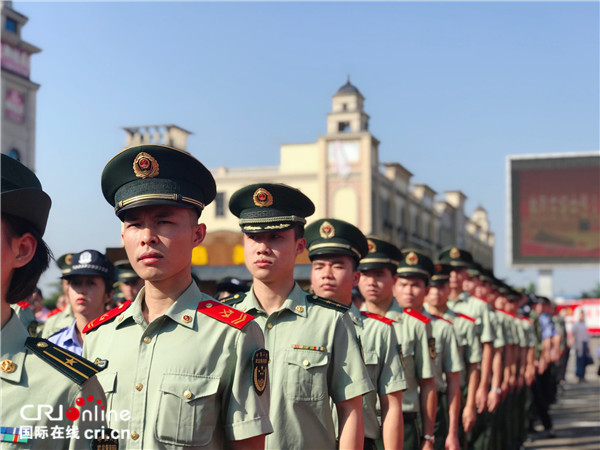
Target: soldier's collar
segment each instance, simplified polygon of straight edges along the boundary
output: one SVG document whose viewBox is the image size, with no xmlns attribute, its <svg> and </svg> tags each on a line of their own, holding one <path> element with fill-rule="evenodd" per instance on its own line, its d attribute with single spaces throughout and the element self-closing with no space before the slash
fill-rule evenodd
<svg viewBox="0 0 600 450">
<path fill-rule="evenodd" d="M 179 324 L 191 329 L 193 329 L 196 319 L 196 313 L 199 301 L 212 299 L 210 297 L 200 291 L 196 284 L 192 281 L 188 287 L 177 299 L 173 305 L 163 314 Z"/>
<path fill-rule="evenodd" d="M 7 380 L 16 383 L 20 382 L 21 378 L 26 354 L 25 347 L 25 342 L 28 336 L 27 331 L 14 311 L 12 311 L 11 316 L 2 329 L 1 350 L 0 364 L 2 368 L 0 371 L 0 379 Z"/>
<path fill-rule="evenodd" d="M 307 309 L 308 305 L 306 299 L 306 292 L 300 288 L 300 287 L 296 282 L 293 288 L 288 297 L 284 302 L 281 309 L 285 308 L 291 311 L 297 315 L 303 317 L 307 317 Z"/>
<path fill-rule="evenodd" d="M 363 323 L 362 316 L 359 310 L 355 305 L 354 303 L 351 303 L 348 313 L 351 319 L 354 323 L 362 328 L 363 328 L 364 324 Z"/>
</svg>

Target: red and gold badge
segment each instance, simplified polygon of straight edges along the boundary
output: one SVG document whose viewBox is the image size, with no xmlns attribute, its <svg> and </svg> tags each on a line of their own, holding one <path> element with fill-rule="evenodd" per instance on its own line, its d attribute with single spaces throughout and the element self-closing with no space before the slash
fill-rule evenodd
<svg viewBox="0 0 600 450">
<path fill-rule="evenodd" d="M 449 256 L 454 259 L 460 258 L 461 254 L 460 255 L 460 250 L 456 248 L 452 248 L 449 253 Z"/>
<path fill-rule="evenodd" d="M 376 250 L 376 245 L 371 239 L 367 240 L 368 246 L 368 252 L 371 253 L 375 252 L 377 249 Z"/>
<path fill-rule="evenodd" d="M 335 230 L 333 226 L 327 221 L 326 221 L 322 223 L 322 224 L 319 231 L 320 231 L 320 236 L 325 239 L 327 239 L 331 238 L 335 236 Z"/>
<path fill-rule="evenodd" d="M 413 252 L 410 252 L 406 255 L 405 260 L 406 264 L 413 266 L 418 264 L 419 260 L 418 256 L 417 254 Z"/>
<path fill-rule="evenodd" d="M 273 203 L 273 197 L 270 192 L 263 188 L 259 188 L 254 192 L 253 197 L 254 204 L 259 207 L 270 207 Z"/>
<path fill-rule="evenodd" d="M 140 152 L 135 158 L 133 164 L 133 169 L 136 177 L 144 179 L 156 177 L 159 173 L 159 165 L 157 161 L 150 155 L 144 152 Z"/>
</svg>

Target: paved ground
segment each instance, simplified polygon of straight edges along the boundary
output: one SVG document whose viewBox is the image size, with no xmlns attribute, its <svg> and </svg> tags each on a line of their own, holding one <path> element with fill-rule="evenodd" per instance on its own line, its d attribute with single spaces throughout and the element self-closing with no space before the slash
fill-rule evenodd
<svg viewBox="0 0 600 450">
<path fill-rule="evenodd" d="M 600 338 L 593 338 L 591 346 L 595 364 L 587 367 L 585 383 L 577 384 L 574 372 L 575 356 L 572 350 L 569 360 L 567 375 L 567 382 L 559 394 L 557 403 L 552 406 L 550 413 L 552 417 L 556 434 L 556 438 L 546 440 L 540 424 L 536 422 L 536 430 L 541 432 L 530 436 L 534 440 L 523 445 L 527 449 L 549 449 L 553 450 L 570 449 L 591 449 L 596 450 L 600 449 L 600 378 L 597 374 L 599 361 L 596 357 L 596 349 L 600 344 Z"/>
</svg>

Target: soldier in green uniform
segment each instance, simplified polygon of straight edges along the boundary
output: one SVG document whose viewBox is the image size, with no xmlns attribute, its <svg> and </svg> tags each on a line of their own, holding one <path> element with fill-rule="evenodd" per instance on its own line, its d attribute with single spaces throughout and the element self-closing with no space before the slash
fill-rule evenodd
<svg viewBox="0 0 600 450">
<path fill-rule="evenodd" d="M 119 260 L 114 263 L 117 275 L 118 288 L 123 297 L 119 299 L 117 306 L 124 302 L 129 300 L 133 301 L 141 289 L 144 285 L 144 280 L 139 277 L 132 267 L 130 262 L 127 260 Z"/>
<path fill-rule="evenodd" d="M 437 404 L 434 361 L 435 355 L 435 341 L 432 335 L 430 320 L 417 311 L 410 308 L 403 309 L 394 299 L 393 290 L 397 277 L 396 270 L 402 256 L 400 250 L 392 244 L 370 236 L 368 240 L 368 253 L 361 261 L 358 268 L 361 273 L 359 281 L 359 288 L 365 299 L 364 309 L 371 313 L 378 314 L 394 320 L 393 324 L 400 347 L 407 384 L 407 390 L 403 393 L 404 449 L 433 449 L 433 433 Z M 422 417 L 423 433 L 418 429 L 419 413 Z"/>
<path fill-rule="evenodd" d="M 229 209 L 238 218 L 243 235 L 245 264 L 253 278 L 250 290 L 246 293 L 238 293 L 224 302 L 254 316 L 264 332 L 266 347 L 270 353 L 271 393 L 271 419 L 275 433 L 266 438 L 266 448 L 332 448 L 336 447 L 336 434 L 333 423 L 330 399 L 335 404 L 339 421 L 339 448 L 362 448 L 364 441 L 364 428 L 362 414 L 362 395 L 374 390 L 363 362 L 351 321 L 347 313 L 349 306 L 304 292 L 294 280 L 293 273 L 296 257 L 305 250 L 304 225 L 307 217 L 314 213 L 314 206 L 311 200 L 298 190 L 283 184 L 260 183 L 244 187 L 234 193 L 229 201 Z"/>
<path fill-rule="evenodd" d="M 481 345 L 477 336 L 475 325 L 475 319 L 461 313 L 457 313 L 448 308 L 447 303 L 449 291 L 449 275 L 452 267 L 443 263 L 436 263 L 435 272 L 430 281 L 428 293 L 426 297 L 427 311 L 431 314 L 440 316 L 452 323 L 455 331 L 460 356 L 463 363 L 463 369 L 460 374 L 460 381 L 462 392 L 461 405 L 462 409 L 461 420 L 458 420 L 459 433 L 459 440 L 461 447 L 465 447 L 466 443 L 465 433 L 469 431 L 475 423 L 476 416 L 475 399 L 475 393 L 478 386 L 480 373 L 479 364 L 481 360 Z"/>
<path fill-rule="evenodd" d="M 397 270 L 398 278 L 394 287 L 394 295 L 400 306 L 404 308 L 411 308 L 423 314 L 431 320 L 432 335 L 435 340 L 435 356 L 434 361 L 437 396 L 437 408 L 434 429 L 434 449 L 459 450 L 458 429 L 461 402 L 460 393 L 460 373 L 463 368 L 463 364 L 458 350 L 458 346 L 452 323 L 441 316 L 429 314 L 424 308 L 424 300 L 429 290 L 428 284 L 435 271 L 433 263 L 426 255 L 416 250 L 404 249 Z"/>
<path fill-rule="evenodd" d="M 71 270 L 72 257 L 72 253 L 67 253 L 60 256 L 55 262 L 61 271 L 61 286 L 63 294 L 58 297 L 63 299 L 65 303 L 61 310 L 56 309 L 52 311 L 46 322 L 45 322 L 41 331 L 41 337 L 46 338 L 70 326 L 75 319 L 74 315 L 67 297 L 68 289 L 68 283 L 65 277 Z"/>
<path fill-rule="evenodd" d="M 100 378 L 110 409 L 129 412 L 129 417 L 118 416 L 109 418 L 111 428 L 129 432 L 121 447 L 131 449 L 199 447 L 208 448 L 263 448 L 264 435 L 273 431 L 268 416 L 269 397 L 267 361 L 268 357 L 260 327 L 247 315 L 222 304 L 199 291 L 191 276 L 191 251 L 203 241 L 207 227 L 198 221 L 202 211 L 216 196 L 216 186 L 211 173 L 197 160 L 186 152 L 160 145 L 143 145 L 125 149 L 110 160 L 102 172 L 102 192 L 122 223 L 122 239 L 130 264 L 146 283 L 133 302 L 127 302 L 95 319 L 86 326 L 83 354 L 107 367 Z"/>
<path fill-rule="evenodd" d="M 99 403 L 106 406 L 105 398 L 95 375 L 101 370 L 89 362 L 42 339 L 30 337 L 10 305 L 32 294 L 40 276 L 48 266 L 51 254 L 42 237 L 44 233 L 51 203 L 50 197 L 44 192 L 38 179 L 30 170 L 16 160 L 2 154 L 1 159 L 1 266 L 1 353 L 0 358 L 1 402 L 0 446 L 4 449 L 41 449 L 90 448 L 96 430 L 100 431 L 101 422 L 82 418 L 81 414 L 100 409 Z M 94 402 L 77 403 L 79 398 L 87 399 L 88 395 Z M 48 409 L 55 420 L 49 420 Z M 77 427 L 78 439 L 73 433 Z M 68 413 L 60 414 L 59 408 Z"/>
<path fill-rule="evenodd" d="M 331 218 L 325 218 L 312 223 L 306 229 L 307 247 L 312 264 L 311 279 L 311 286 L 314 293 L 322 297 L 334 300 L 350 307 L 348 312 L 362 346 L 365 364 L 375 390 L 363 395 L 363 416 L 365 427 L 365 449 L 375 449 L 378 439 L 384 448 L 401 448 L 403 443 L 402 391 L 407 388 L 395 333 L 391 325 L 393 321 L 384 317 L 359 310 L 352 302 L 353 287 L 358 284 L 360 273 L 357 269 L 360 259 L 366 255 L 368 250 L 367 240 L 360 230 L 349 223 Z M 381 426 L 379 421 L 377 408 L 378 402 L 381 406 Z"/>
</svg>

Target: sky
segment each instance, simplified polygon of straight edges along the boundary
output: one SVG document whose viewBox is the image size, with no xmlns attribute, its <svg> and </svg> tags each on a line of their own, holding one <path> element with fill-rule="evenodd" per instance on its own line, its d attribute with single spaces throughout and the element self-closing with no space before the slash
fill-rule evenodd
<svg viewBox="0 0 600 450">
<path fill-rule="evenodd" d="M 326 133 L 326 116 L 331 110 L 331 97 L 348 77 L 365 97 L 365 110 L 370 116 L 370 130 L 381 143 L 379 149 L 381 162 L 399 162 L 414 174 L 412 182 L 428 184 L 442 196 L 445 190 L 461 190 L 467 195 L 466 214 L 481 205 L 487 210 L 496 239 L 494 266 L 495 275 L 518 287 L 537 282 L 537 270 L 510 270 L 506 265 L 506 155 L 563 153 L 599 150 L 599 2 L 226 2 L 13 2 L 14 9 L 30 18 L 21 36 L 43 50 L 32 57 L 31 79 L 41 85 L 37 96 L 36 173 L 54 201 L 45 238 L 57 257 L 63 253 L 120 246 L 120 223 L 100 192 L 100 175 L 107 161 L 125 145 L 124 126 L 172 123 L 195 133 L 188 138 L 188 150 L 209 168 L 278 165 L 281 144 L 309 142 Z M 554 295 L 570 297 L 600 283 L 598 267 L 554 270 Z M 60 274 L 55 265 L 42 276 L 41 287 L 48 289 Z"/>
</svg>

